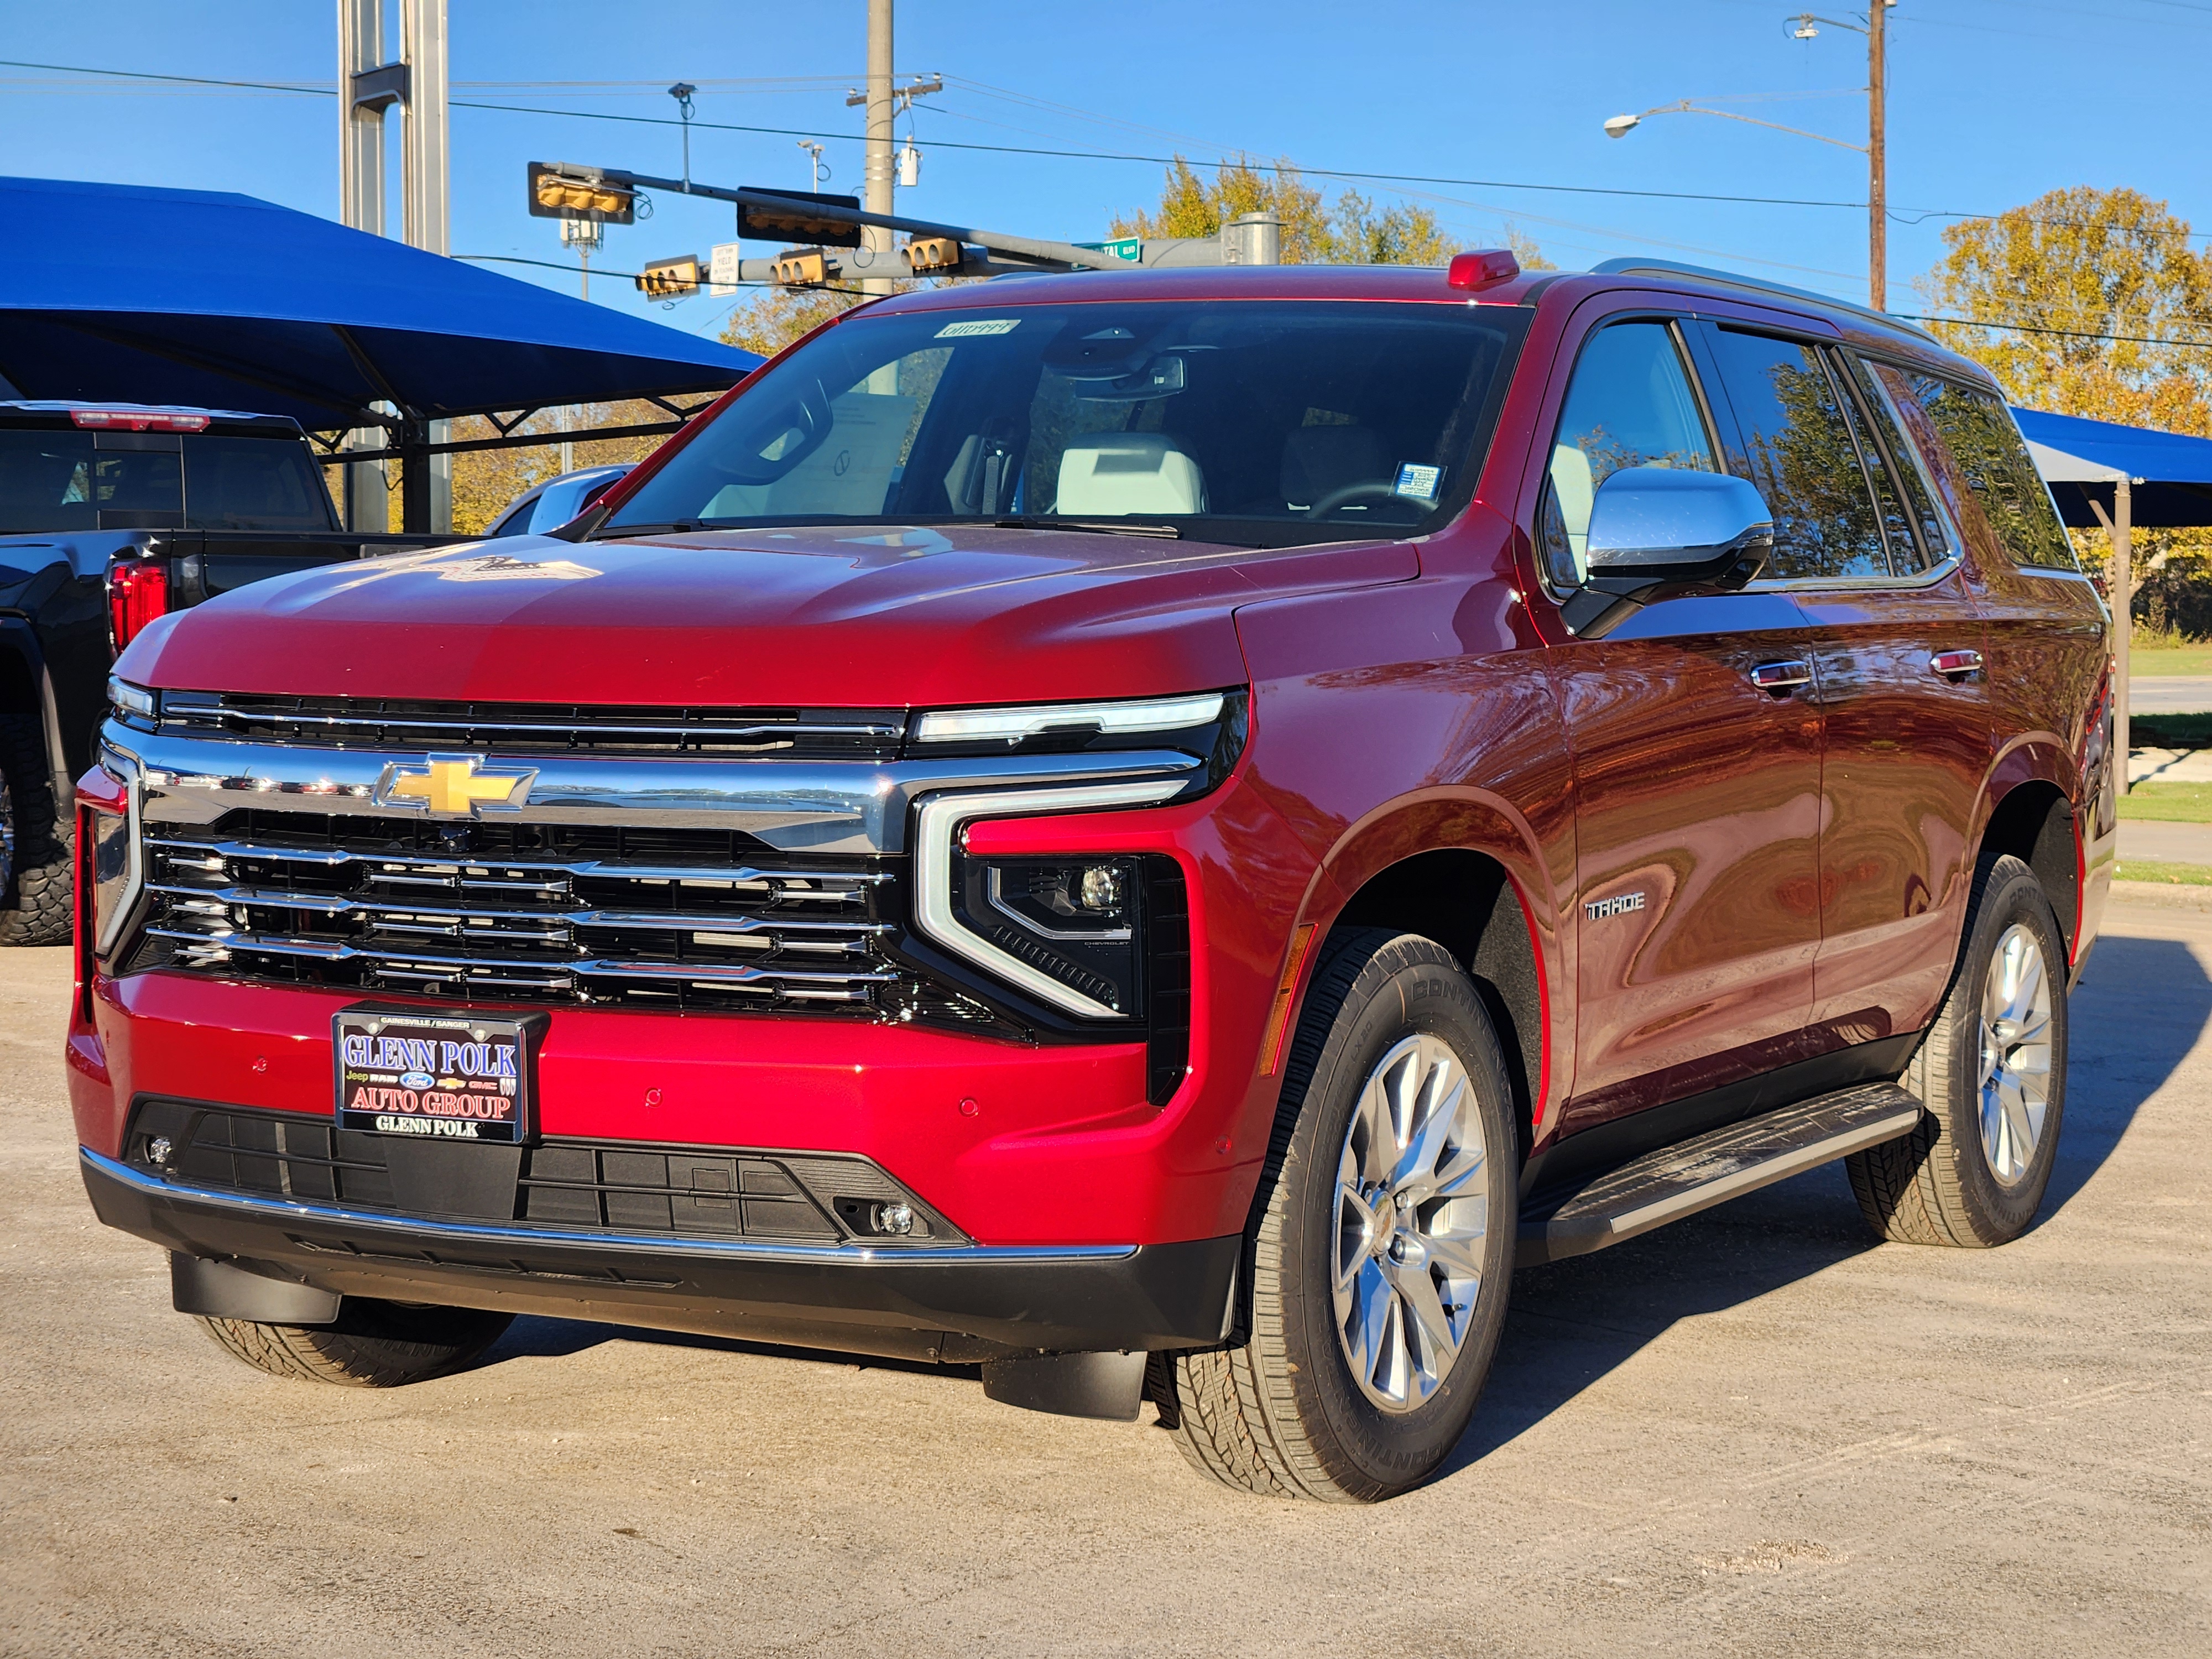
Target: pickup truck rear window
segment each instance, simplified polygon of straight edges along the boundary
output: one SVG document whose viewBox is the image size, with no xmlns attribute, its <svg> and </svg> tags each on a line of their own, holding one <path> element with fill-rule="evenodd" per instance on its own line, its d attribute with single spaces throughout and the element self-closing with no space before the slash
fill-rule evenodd
<svg viewBox="0 0 2212 1659">
<path fill-rule="evenodd" d="M 1265 545 L 1416 533 L 1440 522 L 1468 497 L 1527 319 L 1519 308 L 1350 301 L 1103 302 L 865 315 L 833 328 L 775 368 L 652 477 L 603 531 L 822 522 L 1123 521 L 1235 544 Z"/>
<path fill-rule="evenodd" d="M 298 439 L 198 434 L 179 436 L 165 445 L 143 439 L 128 450 L 100 447 L 92 431 L 0 428 L 0 532 L 18 532 L 149 529 L 327 531 L 337 528 L 319 471 Z"/>
</svg>

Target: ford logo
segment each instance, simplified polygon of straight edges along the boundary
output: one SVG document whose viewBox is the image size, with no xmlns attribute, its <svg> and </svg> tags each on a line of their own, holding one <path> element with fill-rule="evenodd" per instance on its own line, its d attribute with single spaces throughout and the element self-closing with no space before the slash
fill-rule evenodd
<svg viewBox="0 0 2212 1659">
<path fill-rule="evenodd" d="M 402 1074 L 399 1080 L 404 1087 L 418 1090 L 426 1090 L 434 1086 L 435 1080 L 430 1073 L 416 1071 L 410 1071 Z"/>
</svg>

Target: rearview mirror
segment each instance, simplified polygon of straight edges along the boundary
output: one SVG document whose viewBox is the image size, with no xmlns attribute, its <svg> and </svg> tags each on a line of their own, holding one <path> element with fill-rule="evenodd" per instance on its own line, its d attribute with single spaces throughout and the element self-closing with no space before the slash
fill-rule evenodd
<svg viewBox="0 0 2212 1659">
<path fill-rule="evenodd" d="M 1595 492 L 1587 535 L 1587 574 L 1583 586 L 1562 605 L 1562 619 L 1579 638 L 1601 638 L 1642 606 L 1665 598 L 1737 591 L 1759 576 L 1771 556 L 1774 535 L 1771 513 L 1756 488 L 1741 478 L 1711 472 L 1641 466 L 1616 470 Z"/>
</svg>

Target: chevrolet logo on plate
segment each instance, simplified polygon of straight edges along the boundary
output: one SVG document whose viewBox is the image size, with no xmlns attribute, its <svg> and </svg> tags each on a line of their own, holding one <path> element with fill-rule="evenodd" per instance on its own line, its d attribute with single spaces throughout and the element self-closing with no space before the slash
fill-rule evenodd
<svg viewBox="0 0 2212 1659">
<path fill-rule="evenodd" d="M 374 797 L 380 805 L 421 808 L 434 817 L 476 818 L 483 807 L 514 811 L 525 803 L 536 769 L 486 767 L 480 755 L 428 756 L 422 763 L 392 763 L 385 768 Z"/>
</svg>

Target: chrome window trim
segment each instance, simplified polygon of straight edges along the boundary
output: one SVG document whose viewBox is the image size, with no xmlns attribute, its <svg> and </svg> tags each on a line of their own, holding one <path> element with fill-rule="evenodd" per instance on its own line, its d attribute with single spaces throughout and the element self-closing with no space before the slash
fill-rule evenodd
<svg viewBox="0 0 2212 1659">
<path fill-rule="evenodd" d="M 777 850 L 797 855 L 865 855 L 902 853 L 909 806 L 921 795 L 945 789 L 1068 784 L 1135 778 L 1154 780 L 1163 799 L 1205 775 L 1206 759 L 1163 749 L 878 762 L 551 754 L 501 757 L 537 768 L 526 804 L 497 821 L 598 826 L 629 824 L 744 831 Z M 143 774 L 147 821 L 203 825 L 248 805 L 343 816 L 391 816 L 374 796 L 387 765 L 421 763 L 426 750 L 387 745 L 337 750 L 136 732 L 111 720 L 100 728 L 101 763 L 119 779 L 129 767 Z"/>
<path fill-rule="evenodd" d="M 881 1267 L 907 1263 L 991 1266 L 1125 1260 L 1139 1253 L 1134 1244 L 1046 1246 L 883 1247 L 857 1244 L 804 1245 L 706 1238 L 692 1235 L 641 1235 L 472 1223 L 356 1210 L 276 1194 L 247 1194 L 165 1179 L 81 1146 L 79 1157 L 88 1170 L 149 1197 L 187 1202 L 255 1221 L 334 1225 L 395 1239 L 510 1246 L 566 1246 L 666 1257 L 751 1261 L 815 1266 L 831 1264 Z"/>
<path fill-rule="evenodd" d="M 952 909 L 951 857 L 956 839 L 966 825 L 980 818 L 1119 809 L 1160 804 L 1181 791 L 1185 780 L 1169 777 L 1134 781 L 930 795 L 923 799 L 916 813 L 916 861 L 914 912 L 919 931 L 954 953 L 1060 1009 L 1084 1017 L 1126 1020 L 1129 1015 L 1075 990 L 960 927 Z"/>
</svg>

